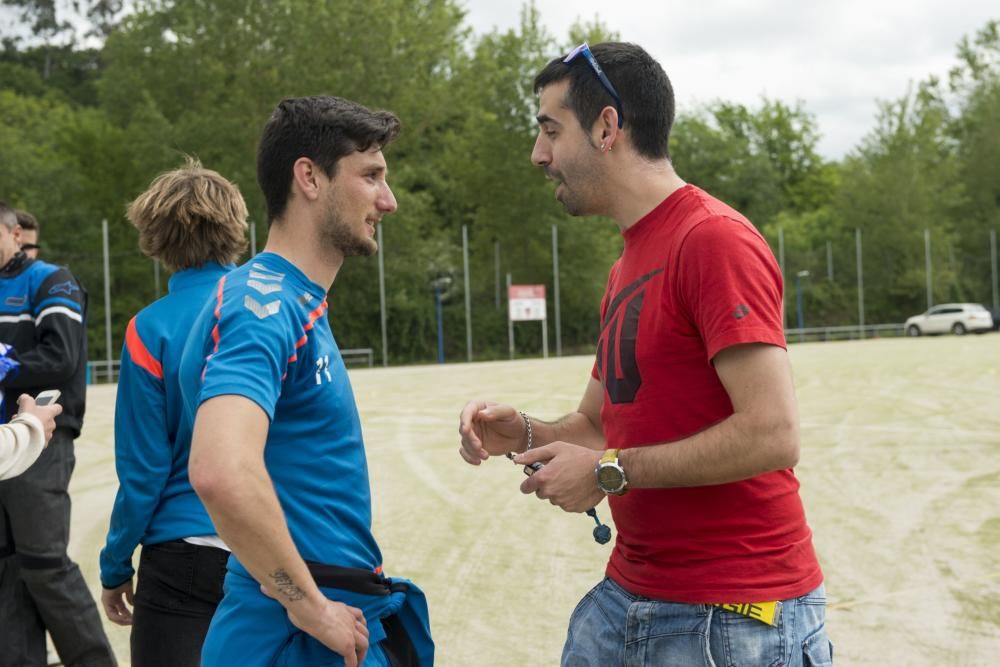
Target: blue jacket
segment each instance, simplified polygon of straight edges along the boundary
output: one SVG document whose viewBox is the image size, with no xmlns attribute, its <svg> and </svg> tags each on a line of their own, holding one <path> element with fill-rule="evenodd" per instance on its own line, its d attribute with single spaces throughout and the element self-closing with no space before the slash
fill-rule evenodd
<svg viewBox="0 0 1000 667">
<path fill-rule="evenodd" d="M 62 392 L 59 401 L 64 411 L 56 420 L 57 427 L 68 430 L 74 438 L 79 434 L 84 414 L 86 387 L 86 317 L 87 295 L 68 269 L 28 258 L 20 251 L 0 271 L 0 341 L 12 347 L 7 356 L 18 364 L 17 372 L 7 374 L 0 383 L 0 388 L 6 396 L 6 411 L 0 422 L 6 421 L 19 410 L 15 399 L 22 393 L 36 395 L 43 390 L 58 389 Z"/>
<path fill-rule="evenodd" d="M 140 311 L 129 323 L 122 353 L 115 416 L 116 469 L 120 484 L 111 517 L 106 545 L 100 556 L 101 583 L 107 588 L 117 587 L 133 577 L 132 556 L 138 544 L 153 544 L 195 536 L 216 535 L 216 530 L 189 482 L 188 465 L 192 424 L 184 418 L 178 375 L 181 353 L 196 316 L 213 296 L 219 279 L 233 268 L 210 262 L 200 268 L 183 270 L 173 275 L 168 284 L 169 294 Z"/>
</svg>

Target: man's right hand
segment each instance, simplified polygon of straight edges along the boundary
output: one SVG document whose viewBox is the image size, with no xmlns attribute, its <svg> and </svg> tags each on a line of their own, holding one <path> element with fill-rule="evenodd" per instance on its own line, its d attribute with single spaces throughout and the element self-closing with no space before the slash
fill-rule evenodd
<svg viewBox="0 0 1000 667">
<path fill-rule="evenodd" d="M 112 589 L 103 589 L 101 597 L 102 605 L 109 620 L 117 625 L 126 626 L 132 625 L 133 616 L 129 606 L 133 606 L 133 582 L 130 578 L 128 581 Z"/>
<path fill-rule="evenodd" d="M 55 417 L 62 413 L 63 409 L 61 405 L 56 402 L 46 406 L 40 406 L 36 405 L 34 398 L 27 394 L 22 394 L 18 399 L 19 414 L 24 413 L 32 414 L 42 422 L 45 434 L 45 443 L 47 445 L 52 436 L 56 426 L 55 421 Z"/>
<path fill-rule="evenodd" d="M 365 618 L 361 610 L 323 597 L 318 608 L 305 604 L 305 600 L 295 602 L 288 606 L 288 615 L 291 622 L 302 631 L 307 633 L 344 658 L 345 667 L 357 667 L 364 662 L 367 653 L 369 634 Z M 309 609 L 316 609 L 311 614 Z"/>
<path fill-rule="evenodd" d="M 461 437 L 461 447 L 459 451 L 464 460 L 473 465 L 479 465 L 491 456 L 499 456 L 512 452 L 521 451 L 526 447 L 527 441 L 526 427 L 523 418 L 513 407 L 480 400 L 468 401 L 461 412 L 459 430 Z"/>
</svg>

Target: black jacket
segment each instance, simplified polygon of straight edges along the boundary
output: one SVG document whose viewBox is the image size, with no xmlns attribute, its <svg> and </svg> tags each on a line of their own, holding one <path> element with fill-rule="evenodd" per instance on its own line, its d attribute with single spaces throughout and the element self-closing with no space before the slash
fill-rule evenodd
<svg viewBox="0 0 1000 667">
<path fill-rule="evenodd" d="M 32 259 L 19 252 L 0 271 L 0 340 L 14 348 L 11 354 L 21 365 L 19 373 L 3 380 L 0 386 L 5 394 L 8 417 L 17 412 L 16 398 L 24 392 L 34 396 L 45 389 L 60 389 L 63 412 L 56 420 L 57 428 L 67 428 L 75 437 L 79 435 L 85 408 L 87 351 L 86 318 L 87 295 L 68 269 Z"/>
</svg>

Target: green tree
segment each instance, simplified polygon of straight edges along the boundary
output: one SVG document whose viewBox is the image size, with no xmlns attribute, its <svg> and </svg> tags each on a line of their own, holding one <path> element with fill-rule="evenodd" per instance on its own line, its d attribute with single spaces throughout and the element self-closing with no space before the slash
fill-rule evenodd
<svg viewBox="0 0 1000 667">
<path fill-rule="evenodd" d="M 961 276 L 962 293 L 966 298 L 992 305 L 993 292 L 988 240 L 990 233 L 1000 234 L 1000 182 L 996 177 L 996 165 L 1000 164 L 1000 21 L 990 21 L 972 39 L 964 38 L 958 48 L 959 64 L 951 71 L 950 90 L 956 98 L 959 111 L 950 130 L 958 145 L 959 178 L 964 186 L 966 202 L 955 219 L 956 245 L 959 263 L 963 268 Z"/>
<path fill-rule="evenodd" d="M 898 101 L 881 104 L 875 128 L 845 161 L 840 189 L 834 207 L 838 227 L 843 235 L 849 235 L 854 228 L 861 228 L 863 236 L 866 320 L 873 322 L 899 321 L 908 315 L 922 311 L 926 303 L 924 247 L 924 230 L 930 230 L 933 249 L 934 302 L 960 298 L 957 276 L 960 269 L 951 259 L 950 250 L 955 244 L 953 221 L 964 202 L 963 187 L 959 181 L 954 142 L 948 137 L 949 117 L 947 107 L 935 82 L 929 81 Z"/>
</svg>

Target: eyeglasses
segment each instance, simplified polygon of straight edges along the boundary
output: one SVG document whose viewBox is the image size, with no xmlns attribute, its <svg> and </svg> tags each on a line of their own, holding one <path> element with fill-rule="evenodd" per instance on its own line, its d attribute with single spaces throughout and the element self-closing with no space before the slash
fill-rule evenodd
<svg viewBox="0 0 1000 667">
<path fill-rule="evenodd" d="M 615 88 L 606 75 L 585 41 L 574 49 L 564 58 L 563 63 L 570 64 L 576 57 L 581 55 L 585 58 L 603 86 L 613 99 L 618 113 L 618 127 L 622 128 L 624 119 L 622 106 L 620 97 Z"/>
</svg>

